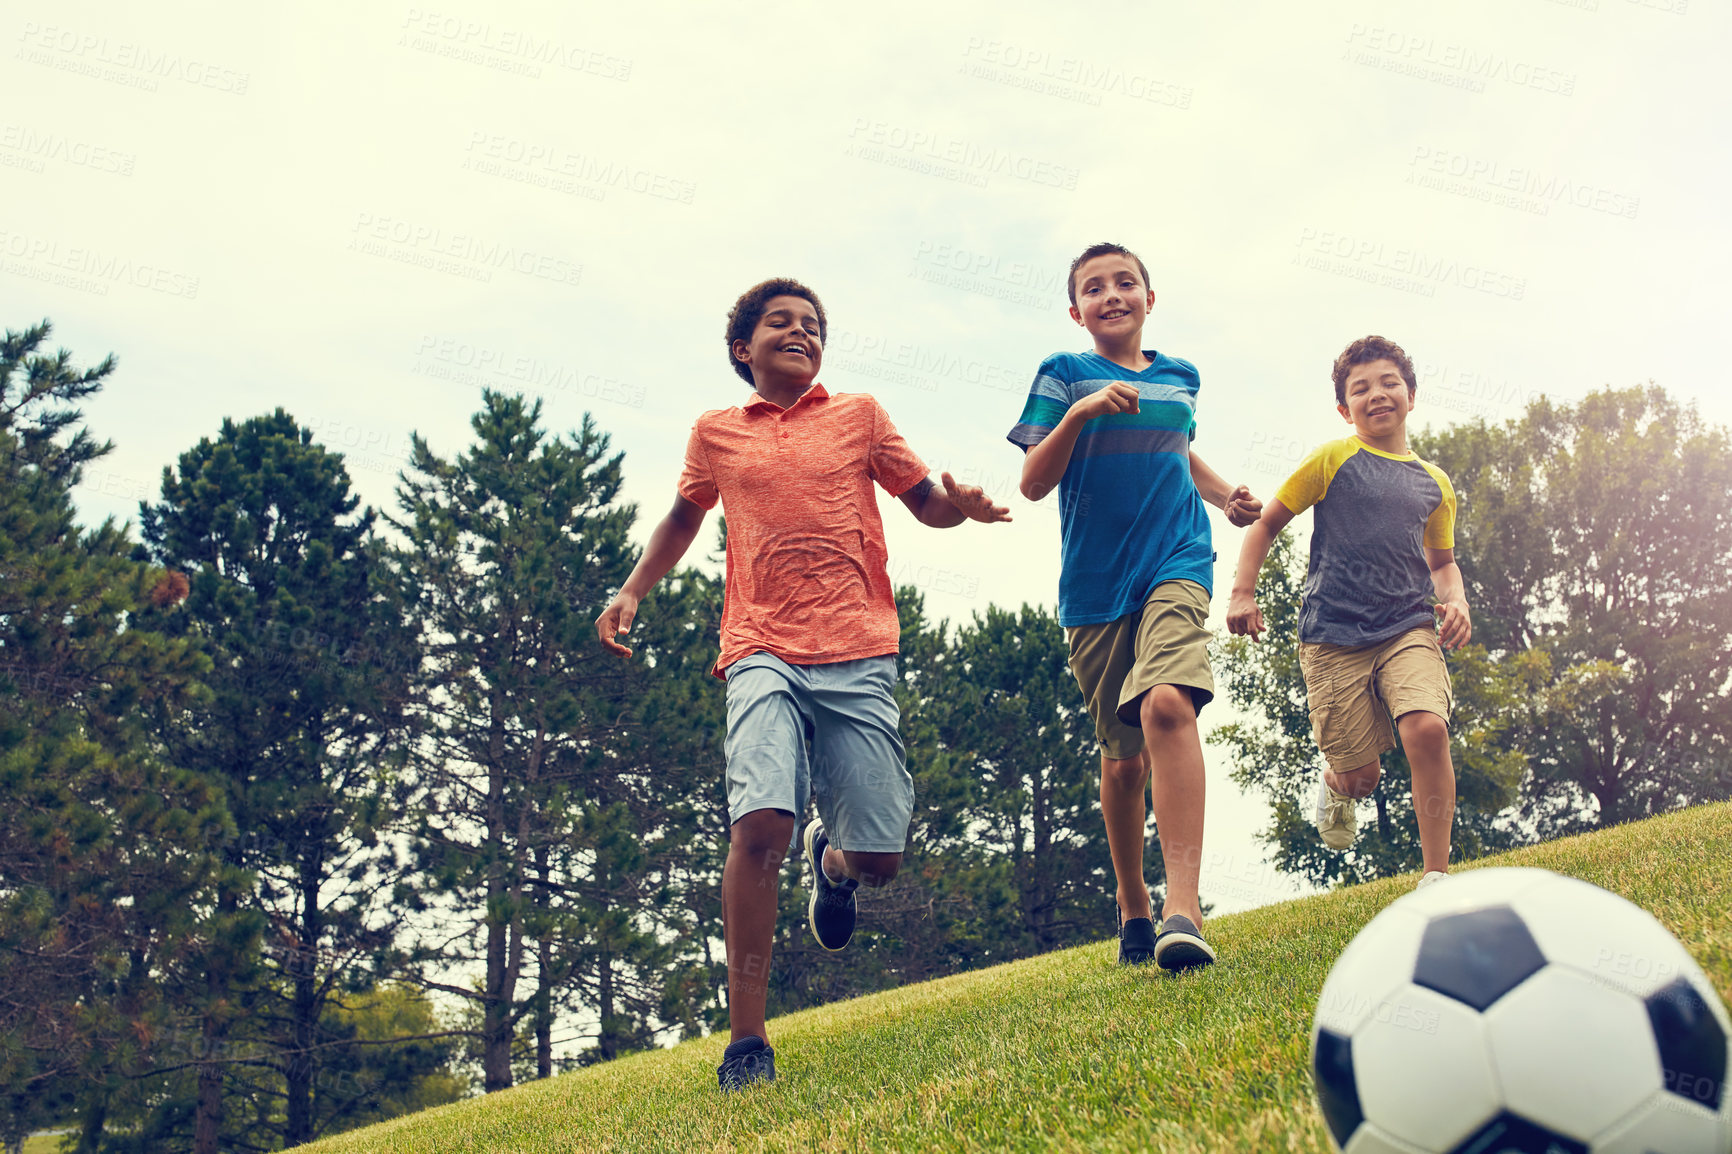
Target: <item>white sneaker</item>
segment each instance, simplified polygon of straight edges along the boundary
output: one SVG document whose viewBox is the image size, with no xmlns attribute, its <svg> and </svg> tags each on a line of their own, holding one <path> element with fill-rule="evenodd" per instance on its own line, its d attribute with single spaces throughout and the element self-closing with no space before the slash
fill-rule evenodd
<svg viewBox="0 0 1732 1154">
<path fill-rule="evenodd" d="M 1415 892 L 1440 881 L 1445 880 L 1448 876 L 1444 871 L 1430 871 L 1425 873 L 1415 887 Z"/>
<path fill-rule="evenodd" d="M 1324 780 L 1320 780 L 1314 823 L 1325 845 L 1332 850 L 1343 851 L 1352 846 L 1357 834 L 1357 819 L 1354 798 L 1331 789 Z"/>
</svg>

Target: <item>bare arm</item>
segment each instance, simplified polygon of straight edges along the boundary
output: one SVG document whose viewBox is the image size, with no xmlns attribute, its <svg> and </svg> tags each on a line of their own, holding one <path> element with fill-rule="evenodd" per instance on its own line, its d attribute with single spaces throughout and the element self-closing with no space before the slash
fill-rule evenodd
<svg viewBox="0 0 1732 1154">
<path fill-rule="evenodd" d="M 1191 450 L 1189 454 L 1189 463 L 1191 475 L 1199 493 L 1206 502 L 1224 510 L 1228 498 L 1234 489 L 1210 467 L 1195 451 Z"/>
<path fill-rule="evenodd" d="M 1426 547 L 1425 552 L 1437 599 L 1436 611 L 1439 615 L 1440 641 L 1445 649 L 1459 648 L 1470 640 L 1472 631 L 1470 611 L 1465 597 L 1464 579 L 1453 555 L 1453 549 L 1437 549 Z"/>
<path fill-rule="evenodd" d="M 1255 642 L 1266 627 L 1255 599 L 1256 580 L 1274 541 L 1295 516 L 1279 499 L 1272 499 L 1262 510 L 1260 518 L 1246 531 L 1233 584 L 1227 618 L 1229 633 L 1249 636 Z"/>
<path fill-rule="evenodd" d="M 682 559 L 700 528 L 707 512 L 702 507 L 682 496 L 677 496 L 673 508 L 658 524 L 653 532 L 648 546 L 622 588 L 598 618 L 596 622 L 598 637 L 605 648 L 623 657 L 630 657 L 633 651 L 616 640 L 618 634 L 629 632 L 641 599 Z"/>
<path fill-rule="evenodd" d="M 1211 469 L 1194 450 L 1188 452 L 1191 475 L 1199 493 L 1206 502 L 1219 508 L 1227 515 L 1229 522 L 1237 527 L 1244 527 L 1252 524 L 1264 508 L 1262 502 L 1254 497 L 1246 486 L 1232 486 Z"/>
<path fill-rule="evenodd" d="M 1138 413 L 1138 394 L 1134 385 L 1116 381 L 1099 390 L 1070 407 L 1056 427 L 1039 443 L 1026 451 L 1019 489 L 1023 496 L 1032 501 L 1038 501 L 1055 488 L 1068 466 L 1076 440 L 1083 426 L 1095 417 L 1117 412 Z"/>
<path fill-rule="evenodd" d="M 898 497 L 922 524 L 938 528 L 949 528 L 960 524 L 965 520 L 972 519 L 988 523 L 1011 520 L 1008 508 L 994 504 L 979 486 L 958 485 L 950 473 L 945 471 L 942 475 L 943 488 L 934 485 L 930 477 L 925 478 Z"/>
</svg>

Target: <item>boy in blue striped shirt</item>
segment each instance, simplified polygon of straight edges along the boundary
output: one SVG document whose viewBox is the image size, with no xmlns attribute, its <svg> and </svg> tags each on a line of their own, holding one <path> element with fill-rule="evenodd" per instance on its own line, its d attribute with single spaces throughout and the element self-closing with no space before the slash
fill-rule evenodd
<svg viewBox="0 0 1732 1154">
<path fill-rule="evenodd" d="M 1215 504 L 1236 527 L 1254 523 L 1262 506 L 1245 487 L 1231 488 L 1191 450 L 1199 377 L 1191 363 L 1142 347 L 1142 330 L 1155 299 L 1144 263 L 1122 245 L 1103 243 L 1089 247 L 1073 262 L 1069 279 L 1070 315 L 1094 340 L 1090 353 L 1056 353 L 1042 362 L 1010 441 L 1026 451 L 1020 490 L 1032 501 L 1059 492 L 1062 544 L 1059 615 L 1070 642 L 1070 664 L 1095 723 L 1101 750 L 1101 802 L 1117 884 L 1121 965 L 1153 961 L 1165 970 L 1180 971 L 1212 962 L 1216 954 L 1203 938 L 1198 892 L 1206 783 L 1197 716 L 1215 692 L 1205 646 L 1215 553 L 1203 501 Z M 1145 789 L 1150 786 L 1167 881 L 1159 933 L 1143 873 Z"/>
</svg>

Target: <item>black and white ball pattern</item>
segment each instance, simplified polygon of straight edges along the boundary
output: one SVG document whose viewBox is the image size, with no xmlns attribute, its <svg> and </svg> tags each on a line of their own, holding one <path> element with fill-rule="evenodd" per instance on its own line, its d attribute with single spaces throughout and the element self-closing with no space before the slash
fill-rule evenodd
<svg viewBox="0 0 1732 1154">
<path fill-rule="evenodd" d="M 1358 1154 L 1724 1154 L 1732 1150 L 1732 1091 L 1726 1084 L 1732 1049 L 1732 1023 L 1711 984 L 1681 944 L 1651 915 L 1616 895 L 1579 880 L 1536 869 L 1483 869 L 1458 875 L 1393 902 L 1359 933 L 1333 966 L 1319 998 L 1312 1035 L 1313 1071 L 1319 1104 L 1338 1149 Z"/>
</svg>

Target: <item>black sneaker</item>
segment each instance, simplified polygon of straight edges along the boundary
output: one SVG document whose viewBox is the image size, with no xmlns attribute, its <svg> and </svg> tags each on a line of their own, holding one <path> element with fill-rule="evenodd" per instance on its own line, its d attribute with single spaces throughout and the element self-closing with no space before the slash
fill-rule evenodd
<svg viewBox="0 0 1732 1154">
<path fill-rule="evenodd" d="M 851 939 L 857 920 L 857 905 L 855 893 L 858 883 L 853 879 L 845 879 L 840 883 L 832 883 L 825 874 L 822 863 L 828 840 L 821 821 L 814 819 L 806 828 L 804 835 L 804 848 L 813 873 L 812 891 L 808 912 L 809 926 L 817 942 L 827 951 L 836 952 L 845 948 Z"/>
<path fill-rule="evenodd" d="M 1216 959 L 1215 953 L 1202 937 L 1200 931 L 1190 919 L 1181 915 L 1173 915 L 1165 918 L 1153 946 L 1154 960 L 1161 968 L 1173 972 L 1179 972 L 1213 963 Z"/>
<path fill-rule="evenodd" d="M 727 1045 L 718 1072 L 719 1087 L 724 1093 L 740 1090 L 760 1082 L 767 1083 L 775 1081 L 774 1051 L 760 1036 L 749 1036 Z"/>
<path fill-rule="evenodd" d="M 1157 940 L 1152 919 L 1147 917 L 1122 920 L 1119 929 L 1119 943 L 1118 964 L 1123 966 L 1143 964 L 1153 960 Z"/>
</svg>

